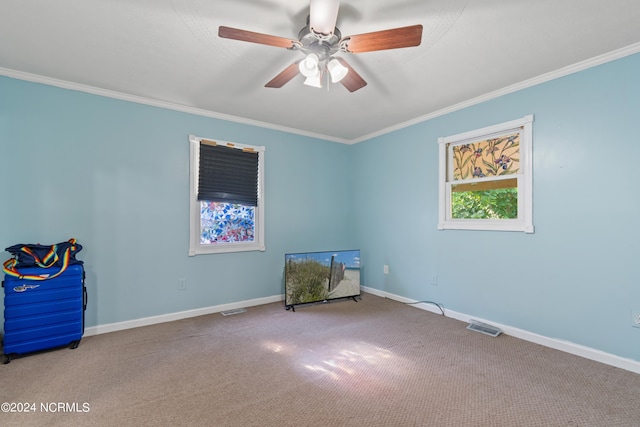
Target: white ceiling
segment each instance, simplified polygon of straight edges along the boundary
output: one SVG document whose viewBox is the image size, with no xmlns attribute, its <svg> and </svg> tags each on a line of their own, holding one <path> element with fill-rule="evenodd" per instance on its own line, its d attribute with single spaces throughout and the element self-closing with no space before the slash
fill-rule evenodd
<svg viewBox="0 0 640 427">
<path fill-rule="evenodd" d="M 320 137 L 340 142 L 354 142 L 434 115 L 537 79 L 561 69 L 572 70 L 578 66 L 640 51 L 640 0 L 342 0 L 337 25 L 344 36 L 417 24 L 425 26 L 420 47 L 354 54 L 340 54 L 369 84 L 352 94 L 339 83 L 320 89 L 305 86 L 300 75 L 279 89 L 265 88 L 265 84 L 295 60 L 302 58 L 301 52 L 217 37 L 217 28 L 222 25 L 294 39 L 305 24 L 310 1 L 304 0 L 2 0 L 0 7 L 0 74 L 103 94 Z"/>
</svg>

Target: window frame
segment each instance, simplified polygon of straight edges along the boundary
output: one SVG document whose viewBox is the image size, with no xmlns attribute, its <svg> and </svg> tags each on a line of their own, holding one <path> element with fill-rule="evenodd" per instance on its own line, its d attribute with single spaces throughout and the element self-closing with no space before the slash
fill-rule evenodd
<svg viewBox="0 0 640 427">
<path fill-rule="evenodd" d="M 264 159 L 265 147 L 248 145 L 189 135 L 190 151 L 190 176 L 189 245 L 189 256 L 220 253 L 228 253 L 250 251 L 265 251 L 264 232 Z M 197 198 L 199 173 L 200 143 L 203 141 L 238 149 L 250 149 L 258 153 L 258 202 L 255 208 L 255 230 L 253 242 L 224 242 L 213 244 L 200 244 L 200 233 L 201 220 L 200 211 L 200 202 Z"/>
<path fill-rule="evenodd" d="M 533 123 L 534 115 L 528 115 L 522 118 L 454 135 L 438 138 L 439 150 L 439 213 L 438 230 L 445 230 L 518 231 L 528 233 L 534 233 L 532 204 L 533 200 L 532 187 L 533 178 L 532 161 Z M 476 179 L 475 182 L 490 181 L 513 178 L 517 178 L 518 204 L 518 219 L 452 219 L 451 189 L 454 182 L 452 178 L 453 171 L 452 166 L 453 162 L 449 158 L 449 146 L 476 142 L 515 132 L 520 132 L 520 173 L 506 176 L 493 177 L 486 179 Z"/>
</svg>

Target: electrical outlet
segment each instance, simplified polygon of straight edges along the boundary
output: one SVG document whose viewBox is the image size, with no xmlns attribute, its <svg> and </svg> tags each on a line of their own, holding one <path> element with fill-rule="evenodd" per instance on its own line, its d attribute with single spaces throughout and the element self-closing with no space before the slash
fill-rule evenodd
<svg viewBox="0 0 640 427">
<path fill-rule="evenodd" d="M 186 282 L 186 278 L 179 278 L 178 281 L 178 290 L 186 290 L 187 288 Z"/>
<path fill-rule="evenodd" d="M 388 265 L 384 265 L 383 270 L 384 274 L 387 275 L 389 274 L 389 267 Z"/>
<path fill-rule="evenodd" d="M 635 327 L 640 328 L 640 310 L 633 310 L 632 313 L 632 326 Z"/>
</svg>

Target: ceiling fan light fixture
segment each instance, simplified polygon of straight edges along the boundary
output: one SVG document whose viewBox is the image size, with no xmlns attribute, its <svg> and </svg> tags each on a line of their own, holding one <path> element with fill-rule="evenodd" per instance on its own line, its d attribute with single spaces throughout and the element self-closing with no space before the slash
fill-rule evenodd
<svg viewBox="0 0 640 427">
<path fill-rule="evenodd" d="M 336 58 L 331 58 L 327 64 L 327 68 L 331 76 L 332 83 L 337 83 L 341 81 L 345 77 L 349 71 L 347 67 L 343 66 Z"/>
<path fill-rule="evenodd" d="M 315 34 L 326 36 L 333 34 L 336 24 L 339 6 L 339 0 L 310 0 L 310 12 L 309 29 Z"/>
<path fill-rule="evenodd" d="M 318 75 L 320 71 L 318 66 L 319 62 L 319 59 L 317 55 L 313 53 L 311 53 L 303 60 L 299 64 L 299 69 L 301 74 L 307 78 L 314 77 Z"/>
<path fill-rule="evenodd" d="M 361 53 L 420 46 L 422 39 L 423 25 L 419 24 L 347 36 L 343 38 L 341 32 L 336 26 L 340 0 L 310 0 L 310 7 L 305 26 L 300 29 L 297 40 L 224 26 L 220 26 L 218 30 L 219 37 L 283 48 L 300 52 L 306 56 L 293 62 L 266 84 L 265 87 L 280 88 L 299 74 L 305 77 L 305 84 L 322 88 L 321 76 L 326 76 L 326 84 L 330 85 L 329 76 L 333 83 L 340 82 L 350 93 L 362 88 L 368 84 L 341 56 L 333 56 L 338 53 Z"/>
<path fill-rule="evenodd" d="M 305 78 L 304 84 L 308 86 L 319 88 L 322 88 L 322 78 L 321 80 L 322 75 L 323 74 L 319 73 L 315 76 Z"/>
</svg>

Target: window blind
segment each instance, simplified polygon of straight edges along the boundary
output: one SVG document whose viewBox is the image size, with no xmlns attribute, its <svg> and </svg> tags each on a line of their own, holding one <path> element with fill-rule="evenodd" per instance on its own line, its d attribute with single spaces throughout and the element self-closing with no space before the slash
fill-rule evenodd
<svg viewBox="0 0 640 427">
<path fill-rule="evenodd" d="M 251 206 L 257 206 L 258 190 L 258 153 L 251 150 L 243 150 L 220 145 L 211 145 L 201 142 L 200 147 L 198 190 L 197 200 L 243 204 Z"/>
</svg>

